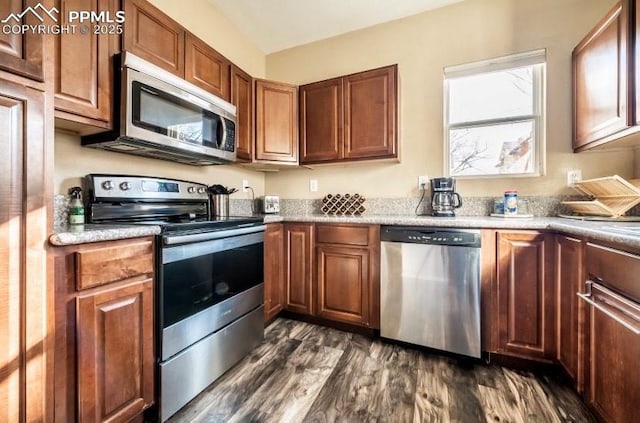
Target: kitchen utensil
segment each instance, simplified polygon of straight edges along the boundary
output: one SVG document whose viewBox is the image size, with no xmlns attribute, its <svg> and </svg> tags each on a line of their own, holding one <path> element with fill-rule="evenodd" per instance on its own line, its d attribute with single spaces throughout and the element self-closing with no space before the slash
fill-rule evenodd
<svg viewBox="0 0 640 423">
<path fill-rule="evenodd" d="M 229 216 L 229 194 L 212 194 L 211 197 L 211 207 L 212 213 L 215 218 L 225 218 Z"/>
<path fill-rule="evenodd" d="M 215 184 L 208 187 L 208 193 L 212 195 L 216 195 L 220 194 L 229 195 L 234 193 L 238 191 L 236 188 L 230 188 L 219 184 Z"/>
</svg>

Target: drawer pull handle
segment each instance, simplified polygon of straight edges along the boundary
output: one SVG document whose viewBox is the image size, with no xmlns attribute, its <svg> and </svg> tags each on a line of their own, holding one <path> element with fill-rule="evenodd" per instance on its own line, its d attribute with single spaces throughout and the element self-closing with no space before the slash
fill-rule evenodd
<svg viewBox="0 0 640 423">
<path fill-rule="evenodd" d="M 625 327 L 636 335 L 640 335 L 640 328 L 635 327 L 622 319 L 617 315 L 611 311 L 595 301 L 591 300 L 591 294 L 590 292 L 586 294 L 578 293 L 577 292 L 577 296 L 603 313 Z"/>
</svg>

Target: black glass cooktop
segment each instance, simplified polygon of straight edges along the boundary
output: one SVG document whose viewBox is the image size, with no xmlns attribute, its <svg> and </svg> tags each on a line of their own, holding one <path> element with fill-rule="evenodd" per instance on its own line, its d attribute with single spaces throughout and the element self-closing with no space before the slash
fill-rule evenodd
<svg viewBox="0 0 640 423">
<path fill-rule="evenodd" d="M 201 232 L 222 230 L 246 226 L 253 226 L 262 224 L 264 218 L 260 217 L 240 216 L 229 216 L 229 217 L 199 220 L 168 221 L 164 222 L 155 222 L 154 224 L 162 226 L 162 234 L 179 232 L 182 233 L 196 233 Z"/>
</svg>

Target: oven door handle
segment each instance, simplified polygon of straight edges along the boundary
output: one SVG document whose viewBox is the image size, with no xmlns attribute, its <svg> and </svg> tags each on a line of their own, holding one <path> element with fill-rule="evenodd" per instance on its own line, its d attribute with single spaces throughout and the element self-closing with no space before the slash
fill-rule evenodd
<svg viewBox="0 0 640 423">
<path fill-rule="evenodd" d="M 616 314 L 602 305 L 592 299 L 592 295 L 591 288 L 594 282 L 592 281 L 586 281 L 587 289 L 587 293 L 577 293 L 577 296 L 586 302 L 629 330 L 636 335 L 640 335 L 640 328 L 634 326 L 622 319 Z M 611 307 L 615 307 L 615 305 L 602 299 L 601 300 Z"/>
<path fill-rule="evenodd" d="M 259 226 L 242 227 L 226 230 L 221 230 L 217 231 L 183 235 L 167 235 L 163 236 L 163 245 L 168 246 L 173 245 L 207 241 L 254 233 L 265 231 L 265 225 L 257 225 Z"/>
<path fill-rule="evenodd" d="M 264 243 L 264 232 L 258 232 L 254 231 L 253 233 L 247 233 L 241 235 L 208 240 L 200 242 L 194 242 L 178 245 L 164 246 L 161 251 L 162 255 L 162 265 L 221 252 Z"/>
</svg>

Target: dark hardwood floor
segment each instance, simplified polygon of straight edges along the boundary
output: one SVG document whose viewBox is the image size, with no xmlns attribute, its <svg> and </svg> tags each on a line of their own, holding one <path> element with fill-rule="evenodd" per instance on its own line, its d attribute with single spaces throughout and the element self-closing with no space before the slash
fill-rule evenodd
<svg viewBox="0 0 640 423">
<path fill-rule="evenodd" d="M 596 422 L 572 389 L 546 376 L 541 376 L 404 347 L 359 335 L 286 319 L 278 319 L 266 329 L 265 342 L 174 416 L 170 423 L 187 422 L 440 422 Z"/>
</svg>

